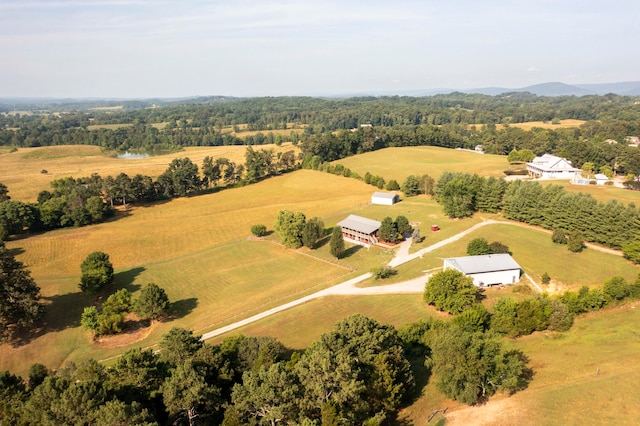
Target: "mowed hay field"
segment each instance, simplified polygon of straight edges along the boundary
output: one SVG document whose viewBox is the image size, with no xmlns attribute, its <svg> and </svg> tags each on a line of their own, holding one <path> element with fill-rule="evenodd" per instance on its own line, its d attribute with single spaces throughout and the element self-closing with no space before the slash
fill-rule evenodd
<svg viewBox="0 0 640 426">
<path fill-rule="evenodd" d="M 200 168 L 205 157 L 210 156 L 214 158 L 224 157 L 243 165 L 245 158 L 246 146 L 188 147 L 179 152 L 138 159 L 117 159 L 114 151 L 104 151 L 98 146 L 78 145 L 76 146 L 57 146 L 33 148 L 21 148 L 14 152 L 0 152 L 0 181 L 9 187 L 9 194 L 13 199 L 28 202 L 35 201 L 39 192 L 50 188 L 50 181 L 69 176 L 77 178 L 97 173 L 104 177 L 110 175 L 114 176 L 123 172 L 131 176 L 140 173 L 154 178 L 164 172 L 173 159 L 189 157 Z M 280 146 L 272 145 L 261 145 L 259 149 L 272 149 L 276 152 L 283 152 L 291 150 L 298 152 L 298 148 L 286 143 Z M 48 173 L 41 173 L 44 169 Z"/>
<path fill-rule="evenodd" d="M 249 240 L 251 224 L 264 223 L 271 230 L 277 210 L 286 208 L 303 212 L 309 216 L 344 218 L 352 208 L 366 205 L 371 193 L 370 187 L 359 181 L 312 171 L 302 170 L 245 187 L 148 206 L 138 206 L 106 223 L 75 229 L 62 229 L 8 242 L 7 246 L 31 271 L 49 306 L 45 333 L 27 345 L 16 348 L 0 347 L 0 367 L 24 373 L 32 362 L 41 362 L 54 369 L 69 359 L 79 360 L 89 357 L 103 359 L 121 352 L 123 348 L 105 348 L 91 343 L 87 333 L 78 327 L 82 308 L 90 304 L 92 300 L 78 291 L 79 265 L 89 252 L 100 250 L 109 254 L 116 270 L 116 284 L 112 290 L 124 287 L 134 291 L 147 282 L 154 282 L 167 290 L 170 299 L 177 303 L 178 319 L 157 325 L 153 333 L 137 344 L 144 346 L 156 343 L 161 335 L 175 324 L 203 332 L 346 279 L 361 264 L 364 269 L 388 262 L 393 254 L 383 250 L 355 250 L 344 260 L 332 261 L 326 244 L 313 254 L 304 248 L 297 251 L 284 248 L 277 243 L 277 234 L 264 241 Z"/>
<path fill-rule="evenodd" d="M 419 175 L 427 174 L 437 180 L 444 171 L 456 171 L 472 173 L 476 173 L 482 176 L 492 176 L 499 177 L 503 176 L 503 170 L 507 169 L 509 165 L 506 156 L 482 154 L 466 151 L 435 147 L 424 147 L 407 147 L 387 148 L 338 160 L 332 164 L 341 164 L 362 176 L 367 172 L 382 176 L 387 182 L 394 178 L 400 185 L 408 175 Z"/>
<path fill-rule="evenodd" d="M 578 128 L 587 121 L 582 120 L 572 119 L 567 119 L 565 120 L 560 120 L 558 124 L 554 124 L 549 121 L 545 122 L 541 121 L 537 121 L 520 123 L 515 123 L 509 124 L 508 127 L 513 127 L 529 131 L 534 128 L 552 129 L 565 128 Z M 497 126 L 497 127 L 506 129 L 507 125 L 502 124 Z"/>
</svg>

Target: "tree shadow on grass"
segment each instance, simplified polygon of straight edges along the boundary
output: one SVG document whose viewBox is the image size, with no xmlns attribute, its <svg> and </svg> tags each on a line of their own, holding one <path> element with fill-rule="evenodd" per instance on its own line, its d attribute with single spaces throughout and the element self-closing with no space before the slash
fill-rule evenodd
<svg viewBox="0 0 640 426">
<path fill-rule="evenodd" d="M 197 298 L 190 298 L 186 299 L 183 299 L 172 303 L 170 309 L 168 319 L 169 320 L 179 319 L 184 317 L 193 311 L 197 307 L 198 303 Z"/>
<path fill-rule="evenodd" d="M 346 249 L 341 257 L 342 259 L 347 258 L 351 256 L 356 253 L 364 247 L 359 245 L 358 245 L 354 245 L 347 250 Z"/>
<path fill-rule="evenodd" d="M 106 289 L 107 295 L 112 294 L 115 290 L 123 288 L 127 289 L 129 292 L 133 293 L 141 288 L 141 284 L 134 284 L 135 280 L 141 273 L 145 271 L 145 267 L 136 267 L 131 269 L 114 274 L 114 282 L 112 286 L 108 286 L 111 288 Z"/>
<path fill-rule="evenodd" d="M 42 299 L 49 303 L 44 305 L 45 312 L 42 323 L 42 334 L 50 332 L 59 331 L 72 327 L 79 326 L 82 313 L 85 307 L 92 304 L 93 298 L 94 297 L 79 291 L 77 292 L 51 296 Z"/>
</svg>

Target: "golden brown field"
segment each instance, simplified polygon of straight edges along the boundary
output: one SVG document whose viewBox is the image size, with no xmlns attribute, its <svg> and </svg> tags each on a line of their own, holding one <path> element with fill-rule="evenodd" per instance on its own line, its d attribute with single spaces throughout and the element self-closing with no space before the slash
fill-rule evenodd
<svg viewBox="0 0 640 426">
<path fill-rule="evenodd" d="M 164 172 L 172 159 L 188 157 L 200 167 L 205 156 L 210 156 L 216 158 L 225 157 L 239 164 L 244 163 L 245 146 L 195 147 L 188 147 L 179 152 L 138 159 L 117 159 L 114 151 L 105 151 L 96 146 L 79 145 L 77 146 L 57 146 L 33 148 L 21 148 L 14 152 L 0 153 L 0 181 L 9 187 L 9 194 L 13 199 L 28 202 L 35 201 L 39 192 L 49 188 L 49 183 L 53 180 L 69 176 L 82 177 L 97 173 L 104 177 L 110 175 L 115 176 L 122 172 L 132 176 L 138 173 L 155 177 Z M 272 149 L 277 153 L 294 149 L 298 153 L 298 148 L 287 143 L 279 147 L 275 145 L 264 145 L 259 148 Z M 48 173 L 41 173 L 44 169 Z"/>
</svg>

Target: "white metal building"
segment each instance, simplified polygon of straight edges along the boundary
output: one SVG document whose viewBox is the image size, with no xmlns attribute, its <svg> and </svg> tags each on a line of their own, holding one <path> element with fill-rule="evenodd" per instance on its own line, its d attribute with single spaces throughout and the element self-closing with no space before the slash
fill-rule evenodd
<svg viewBox="0 0 640 426">
<path fill-rule="evenodd" d="M 371 204 L 388 205 L 392 205 L 398 202 L 399 198 L 398 194 L 385 192 L 374 192 L 371 198 Z"/>
<path fill-rule="evenodd" d="M 580 173 L 580 169 L 574 168 L 569 160 L 548 154 L 544 154 L 543 156 L 535 157 L 532 162 L 526 163 L 526 167 L 530 175 L 545 179 L 572 179 L 576 174 Z"/>
<path fill-rule="evenodd" d="M 520 280 L 521 272 L 521 268 L 517 262 L 508 254 L 492 254 L 488 255 L 470 256 L 454 258 L 444 258 L 443 270 L 451 269 L 455 269 L 474 279 L 474 285 L 481 287 L 503 284 L 514 284 Z"/>
</svg>

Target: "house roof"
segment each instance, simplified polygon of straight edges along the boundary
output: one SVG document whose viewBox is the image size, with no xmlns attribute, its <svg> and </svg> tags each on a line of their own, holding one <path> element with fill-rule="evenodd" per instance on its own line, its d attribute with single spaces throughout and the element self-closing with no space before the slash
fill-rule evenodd
<svg viewBox="0 0 640 426">
<path fill-rule="evenodd" d="M 604 174 L 598 173 L 600 174 L 595 174 L 595 176 L 594 176 L 596 180 L 608 180 L 609 178 Z"/>
<path fill-rule="evenodd" d="M 570 161 L 563 158 L 559 157 L 549 154 L 545 154 L 539 157 L 535 157 L 530 163 L 527 163 L 527 166 L 531 166 L 544 171 L 579 171 L 579 169 L 573 167 Z"/>
<path fill-rule="evenodd" d="M 394 193 L 382 192 L 374 192 L 372 196 L 373 197 L 387 199 L 391 199 L 391 200 L 395 199 L 398 195 Z"/>
<path fill-rule="evenodd" d="M 351 214 L 345 219 L 338 223 L 338 226 L 367 234 L 371 234 L 379 229 L 381 225 L 381 222 L 374 220 Z"/>
<path fill-rule="evenodd" d="M 520 265 L 508 254 L 495 254 L 461 257 L 444 259 L 445 262 L 448 263 L 465 274 L 472 274 L 502 271 L 517 269 L 521 269 Z"/>
</svg>

